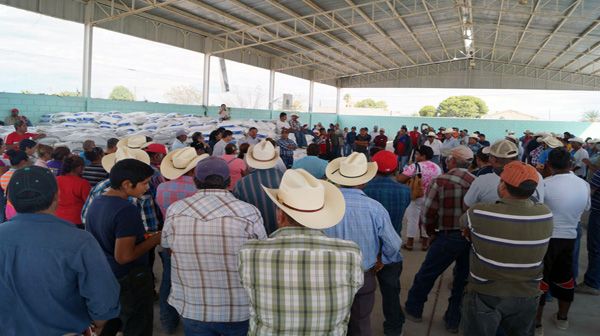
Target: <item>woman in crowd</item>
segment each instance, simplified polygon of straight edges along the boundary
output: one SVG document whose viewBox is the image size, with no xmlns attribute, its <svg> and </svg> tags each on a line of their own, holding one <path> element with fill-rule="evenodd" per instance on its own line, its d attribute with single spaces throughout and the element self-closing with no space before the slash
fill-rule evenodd
<svg viewBox="0 0 600 336">
<path fill-rule="evenodd" d="M 57 177 L 57 181 L 59 192 L 59 197 L 58 206 L 56 212 L 56 216 L 73 224 L 79 228 L 84 229 L 82 222 L 81 215 L 83 206 L 90 192 L 91 188 L 89 182 L 81 177 L 84 167 L 84 161 L 81 157 L 72 155 L 65 159 L 63 165 L 62 170 L 63 174 Z"/>
<path fill-rule="evenodd" d="M 91 163 L 83 168 L 82 177 L 89 182 L 90 186 L 93 187 L 100 182 L 108 178 L 108 173 L 103 167 L 101 162 L 104 155 L 102 148 L 98 147 L 94 147 L 89 151 L 85 153 L 85 159 Z"/>
<path fill-rule="evenodd" d="M 43 144 L 39 144 L 37 148 L 37 151 L 38 157 L 34 164 L 36 166 L 42 167 L 44 168 L 48 168 L 47 162 L 51 159 L 53 152 L 53 148 L 50 146 Z"/>
<path fill-rule="evenodd" d="M 55 148 L 52 154 L 52 159 L 47 162 L 47 167 L 53 172 L 55 176 L 61 175 L 62 171 L 63 160 L 71 154 L 70 148 L 64 146 L 60 146 Z"/>
<path fill-rule="evenodd" d="M 237 154 L 237 149 L 235 145 L 230 143 L 226 145 L 225 150 L 225 154 L 221 157 L 227 164 L 229 168 L 230 174 L 230 184 L 227 190 L 233 190 L 235 185 L 242 177 L 246 175 L 247 170 L 247 166 L 243 159 L 240 159 Z"/>
<path fill-rule="evenodd" d="M 422 250 L 427 250 L 428 246 L 428 237 L 424 229 L 421 229 L 419 225 L 421 212 L 423 207 L 425 196 L 429 186 L 434 178 L 442 174 L 441 168 L 435 163 L 431 161 L 433 154 L 432 148 L 422 144 L 415 152 L 415 157 L 416 163 L 407 166 L 397 178 L 398 182 L 405 183 L 415 176 L 420 175 L 422 183 L 423 192 L 421 197 L 412 200 L 406 210 L 405 215 L 407 222 L 407 242 L 402 245 L 403 248 L 410 251 L 413 249 L 414 241 L 418 234 L 421 239 Z"/>
<path fill-rule="evenodd" d="M 31 163 L 28 156 L 24 151 L 20 151 L 11 149 L 6 152 L 10 160 L 11 168 L 0 177 L 0 186 L 6 197 L 6 193 L 8 185 L 12 176 L 16 170 L 29 166 Z M 16 211 L 10 202 L 7 202 L 5 213 L 6 220 L 10 219 L 16 215 Z"/>
</svg>

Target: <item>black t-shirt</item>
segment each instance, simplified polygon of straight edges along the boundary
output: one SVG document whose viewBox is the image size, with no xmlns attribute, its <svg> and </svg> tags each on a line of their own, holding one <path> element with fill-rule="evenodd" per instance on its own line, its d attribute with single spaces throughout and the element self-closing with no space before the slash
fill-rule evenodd
<svg viewBox="0 0 600 336">
<path fill-rule="evenodd" d="M 149 264 L 148 253 L 133 261 L 127 264 L 122 265 L 116 262 L 114 257 L 116 238 L 132 237 L 136 237 L 136 245 L 144 241 L 145 230 L 139 208 L 134 205 L 129 201 L 115 196 L 110 196 L 100 195 L 94 199 L 89 208 L 86 215 L 86 228 L 96 239 L 99 243 L 116 278 L 119 279 L 127 275 L 131 270 L 137 266 L 146 266 Z"/>
</svg>

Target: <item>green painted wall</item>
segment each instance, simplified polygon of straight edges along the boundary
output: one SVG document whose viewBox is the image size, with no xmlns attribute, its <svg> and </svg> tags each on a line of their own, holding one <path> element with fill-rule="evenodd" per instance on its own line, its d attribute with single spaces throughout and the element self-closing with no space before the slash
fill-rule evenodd
<svg viewBox="0 0 600 336">
<path fill-rule="evenodd" d="M 547 131 L 559 133 L 566 131 L 584 137 L 600 137 L 600 124 L 594 123 L 554 121 L 530 121 L 496 120 L 456 118 L 436 118 L 377 116 L 362 116 L 338 115 L 330 113 L 299 113 L 302 122 L 312 126 L 320 121 L 325 127 L 331 123 L 340 123 L 342 127 L 370 127 L 376 125 L 387 129 L 388 135 L 394 135 L 403 124 L 410 128 L 426 123 L 435 127 L 457 127 L 471 131 L 479 130 L 487 135 L 488 139 L 492 141 L 503 137 L 509 129 L 520 135 L 524 130 L 529 129 L 533 131 Z M 88 111 L 103 112 L 111 111 L 132 112 L 140 111 L 204 115 L 206 109 L 202 106 L 154 103 L 144 102 L 129 102 L 104 99 L 96 99 L 77 97 L 63 97 L 48 95 L 5 93 L 0 92 L 0 120 L 9 115 L 9 111 L 13 108 L 19 108 L 21 113 L 29 117 L 35 124 L 42 115 L 51 113 Z M 280 111 L 274 111 L 255 109 L 232 108 L 232 117 L 242 119 L 268 120 L 277 119 Z M 217 116 L 218 106 L 209 106 L 206 111 L 208 116 Z"/>
</svg>

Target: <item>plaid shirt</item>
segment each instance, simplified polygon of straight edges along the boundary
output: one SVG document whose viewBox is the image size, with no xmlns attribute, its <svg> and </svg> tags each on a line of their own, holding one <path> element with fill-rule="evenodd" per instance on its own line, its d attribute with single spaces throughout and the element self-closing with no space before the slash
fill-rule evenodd
<svg viewBox="0 0 600 336">
<path fill-rule="evenodd" d="M 249 320 L 249 303 L 247 294 L 242 287 L 237 269 L 238 252 L 247 241 L 266 238 L 261 215 L 256 207 L 236 199 L 228 190 L 200 190 L 195 195 L 173 203 L 168 209 L 164 228 L 162 232 L 162 247 L 172 249 L 171 281 L 172 287 L 168 302 L 185 318 L 206 322 L 236 322 Z"/>
<path fill-rule="evenodd" d="M 321 231 L 300 227 L 286 227 L 274 232 L 268 240 L 248 242 L 239 252 L 239 271 L 242 283 L 250 298 L 250 327 L 248 335 L 322 335 L 341 336 L 346 334 L 350 310 L 355 294 L 363 285 L 363 274 L 360 249 L 355 243 L 338 239 L 327 238 Z"/>
<path fill-rule="evenodd" d="M 169 206 L 178 201 L 191 196 L 195 194 L 198 190 L 194 182 L 193 177 L 189 176 L 182 176 L 174 180 L 162 183 L 158 186 L 156 196 L 156 202 L 160 209 L 163 216 L 166 216 L 167 210 Z"/>
<path fill-rule="evenodd" d="M 152 191 L 148 190 L 141 198 L 137 199 L 130 197 L 129 200 L 140 209 L 140 212 L 143 222 L 146 231 L 151 232 L 157 231 L 162 225 L 162 215 L 155 202 Z M 108 179 L 97 184 L 91 191 L 82 209 L 82 222 L 85 226 L 85 220 L 87 212 L 94 199 L 107 191 L 110 187 L 110 180 Z"/>
<path fill-rule="evenodd" d="M 285 157 L 293 157 L 294 153 L 294 150 L 291 150 L 287 147 L 290 145 L 297 146 L 295 142 L 292 140 L 288 138 L 289 139 L 279 139 L 277 142 L 280 148 L 280 156 Z"/>
<path fill-rule="evenodd" d="M 448 173 L 441 175 L 433 180 L 425 197 L 423 209 L 421 216 L 421 221 L 429 235 L 435 234 L 435 230 L 456 230 L 460 229 L 460 217 L 466 212 L 468 208 L 464 203 L 463 199 L 475 177 L 465 169 L 460 169 L 456 168 L 449 171 Z"/>
</svg>

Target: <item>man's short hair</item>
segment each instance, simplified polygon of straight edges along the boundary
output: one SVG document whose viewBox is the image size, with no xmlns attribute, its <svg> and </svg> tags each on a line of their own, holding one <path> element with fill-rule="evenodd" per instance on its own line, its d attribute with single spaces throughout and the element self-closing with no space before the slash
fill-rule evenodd
<svg viewBox="0 0 600 336">
<path fill-rule="evenodd" d="M 236 150 L 237 149 L 235 144 L 230 143 L 225 146 L 225 154 L 229 155 L 234 154 L 234 153 Z"/>
<path fill-rule="evenodd" d="M 422 145 L 416 151 L 422 155 L 425 156 L 426 160 L 430 160 L 433 158 L 434 154 L 433 150 L 432 148 L 428 146 Z"/>
<path fill-rule="evenodd" d="M 102 157 L 104 153 L 101 147 L 94 147 L 89 151 L 85 152 L 84 155 L 87 160 L 92 162 L 96 161 Z"/>
<path fill-rule="evenodd" d="M 95 146 L 95 142 L 92 140 L 85 140 L 82 145 L 82 149 L 83 147 L 84 151 L 87 151 L 93 149 Z"/>
<path fill-rule="evenodd" d="M 286 114 L 288 113 L 283 112 L 281 112 L 279 116 L 281 118 L 288 115 Z"/>
<path fill-rule="evenodd" d="M 204 189 L 225 189 L 229 186 L 230 182 L 230 178 L 226 179 L 219 175 L 209 175 L 203 181 L 199 181 L 195 176 L 194 181 L 197 188 L 201 190 Z"/>
<path fill-rule="evenodd" d="M 21 120 L 17 120 L 14 124 L 14 126 L 15 130 L 24 125 L 26 125 L 25 121 Z"/>
<path fill-rule="evenodd" d="M 111 170 L 109 176 L 111 189 L 112 188 L 117 190 L 121 188 L 122 183 L 128 180 L 132 183 L 132 187 L 136 187 L 138 183 L 142 182 L 150 177 L 154 175 L 154 170 L 148 164 L 134 159 L 124 159 L 116 163 Z"/>
<path fill-rule="evenodd" d="M 489 155 L 484 153 L 483 153 L 483 148 L 480 148 L 474 156 L 480 160 L 485 163 L 489 162 Z"/>
<path fill-rule="evenodd" d="M 250 127 L 248 131 L 250 132 L 250 131 L 254 130 L 258 131 L 259 130 L 255 127 Z"/>
<path fill-rule="evenodd" d="M 555 148 L 550 151 L 548 157 L 548 163 L 551 168 L 559 170 L 568 169 L 571 165 L 571 156 L 569 152 L 563 147 L 558 147 L 560 148 Z"/>
<path fill-rule="evenodd" d="M 485 134 L 481 133 L 479 133 L 479 137 L 481 137 L 485 138 L 487 136 Z"/>
<path fill-rule="evenodd" d="M 233 132 L 229 130 L 225 130 L 223 133 L 222 137 L 224 138 L 226 137 L 233 136 Z"/>
<path fill-rule="evenodd" d="M 116 138 L 111 138 L 107 140 L 107 148 L 112 149 L 110 148 L 115 148 L 117 144 L 120 141 Z"/>
<path fill-rule="evenodd" d="M 522 198 L 528 198 L 532 196 L 536 190 L 538 184 L 534 182 L 529 180 L 522 183 L 519 187 L 515 187 L 506 183 L 505 184 L 507 190 L 509 194 L 515 197 Z"/>
<path fill-rule="evenodd" d="M 313 143 L 308 146 L 306 152 L 307 152 L 307 156 L 318 156 L 320 151 L 319 149 L 319 145 Z"/>
</svg>

